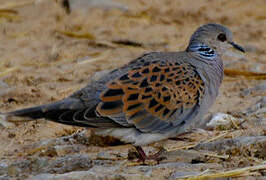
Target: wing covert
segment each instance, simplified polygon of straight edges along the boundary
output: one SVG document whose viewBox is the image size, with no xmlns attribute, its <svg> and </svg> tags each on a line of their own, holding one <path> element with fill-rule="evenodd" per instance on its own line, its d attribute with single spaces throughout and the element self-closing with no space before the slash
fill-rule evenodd
<svg viewBox="0 0 266 180">
<path fill-rule="evenodd" d="M 173 125 L 172 123 L 176 124 L 176 121 L 182 121 L 178 117 L 179 113 L 180 116 L 188 110 L 196 106 L 201 100 L 204 93 L 204 83 L 193 66 L 187 63 L 180 62 L 158 61 L 148 61 L 138 65 L 138 64 L 117 78 L 107 83 L 107 89 L 102 92 L 100 96 L 100 102 L 97 107 L 97 111 L 100 116 L 107 116 L 112 119 L 123 116 L 125 117 L 128 123 L 133 125 L 140 130 L 146 132 L 153 132 L 165 130 Z"/>
</svg>

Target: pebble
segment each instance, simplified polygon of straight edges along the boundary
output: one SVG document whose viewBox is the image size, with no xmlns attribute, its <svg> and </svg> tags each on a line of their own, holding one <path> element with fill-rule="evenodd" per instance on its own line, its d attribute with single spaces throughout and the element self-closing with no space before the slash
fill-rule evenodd
<svg viewBox="0 0 266 180">
<path fill-rule="evenodd" d="M 240 118 L 236 118 L 228 114 L 222 113 L 216 113 L 218 114 L 214 114 L 210 121 L 207 123 L 207 127 L 211 129 L 216 129 L 220 128 L 224 129 L 228 129 L 235 125 L 241 124 L 244 120 Z"/>
<path fill-rule="evenodd" d="M 239 137 L 231 139 L 226 139 L 218 140 L 213 142 L 203 143 L 198 144 L 194 149 L 197 150 L 203 150 L 214 151 L 220 153 L 225 153 L 229 155 L 244 155 L 245 153 L 252 154 L 263 157 L 263 154 L 265 154 L 266 144 L 266 136 L 241 136 L 243 137 Z"/>
<path fill-rule="evenodd" d="M 7 170 L 7 174 L 12 177 L 20 177 L 24 175 L 46 173 L 56 173 L 54 174 L 61 173 L 59 174 L 73 171 L 88 170 L 93 167 L 92 161 L 88 155 L 84 154 L 75 154 L 73 155 L 67 155 L 63 157 L 59 157 L 54 159 L 52 159 L 48 157 L 33 157 L 26 159 L 16 161 L 12 163 L 7 167 L 5 169 Z M 4 171 L 3 174 L 5 173 Z"/>
<path fill-rule="evenodd" d="M 262 98 L 253 105 L 242 112 L 244 115 L 249 115 L 257 112 L 258 111 L 263 110 L 261 111 L 265 110 L 266 104 L 266 97 L 264 97 Z"/>
<path fill-rule="evenodd" d="M 7 85 L 7 84 L 2 81 L 0 81 L 0 97 L 5 95 L 13 89 Z"/>
<path fill-rule="evenodd" d="M 266 95 L 266 82 L 259 84 L 252 88 L 246 89 L 241 92 L 241 96 L 246 97 L 244 96 L 255 95 L 264 95 L 262 94 Z"/>
</svg>

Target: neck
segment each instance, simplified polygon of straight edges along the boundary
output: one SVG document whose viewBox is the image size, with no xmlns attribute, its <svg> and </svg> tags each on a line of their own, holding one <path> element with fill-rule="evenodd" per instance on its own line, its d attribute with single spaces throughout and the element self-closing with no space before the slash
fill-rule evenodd
<svg viewBox="0 0 266 180">
<path fill-rule="evenodd" d="M 214 49 L 213 49 L 207 45 L 203 43 L 197 42 L 196 43 L 192 42 L 192 44 L 191 42 L 186 50 L 188 52 L 193 52 L 198 56 L 203 59 L 210 60 L 214 60 L 217 56 L 217 54 Z"/>
<path fill-rule="evenodd" d="M 209 92 L 211 96 L 216 97 L 218 93 L 218 89 L 222 81 L 223 77 L 223 63 L 221 58 L 219 54 L 213 49 L 207 45 L 203 43 L 197 42 L 198 43 L 191 42 L 186 50 L 186 51 L 191 53 L 192 56 L 196 58 L 203 63 L 201 67 L 204 67 L 202 68 L 202 72 L 206 78 L 207 76 L 210 87 L 211 85 L 213 87 L 208 89 L 211 91 Z"/>
</svg>

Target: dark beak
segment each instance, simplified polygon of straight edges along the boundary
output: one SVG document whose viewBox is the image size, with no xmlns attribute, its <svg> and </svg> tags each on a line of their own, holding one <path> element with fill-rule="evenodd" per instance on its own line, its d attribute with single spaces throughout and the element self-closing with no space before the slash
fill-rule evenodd
<svg viewBox="0 0 266 180">
<path fill-rule="evenodd" d="M 243 49 L 240 45 L 239 45 L 233 42 L 229 42 L 234 48 L 244 53 L 245 53 L 244 47 Z"/>
</svg>

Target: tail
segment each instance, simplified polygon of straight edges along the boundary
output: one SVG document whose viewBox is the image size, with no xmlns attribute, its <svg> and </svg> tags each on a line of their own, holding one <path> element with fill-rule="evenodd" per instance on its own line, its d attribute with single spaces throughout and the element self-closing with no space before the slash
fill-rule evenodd
<svg viewBox="0 0 266 180">
<path fill-rule="evenodd" d="M 64 118 L 62 121 L 62 116 L 68 113 L 72 113 L 72 114 L 81 109 L 85 108 L 83 104 L 80 100 L 72 98 L 68 98 L 63 100 L 54 103 L 43 105 L 27 108 L 9 112 L 5 113 L 0 113 L 0 120 L 3 126 L 9 126 L 11 122 L 12 123 L 19 122 L 30 121 L 42 118 L 61 123 L 71 125 L 83 126 L 85 125 L 75 122 L 73 122 L 72 116 L 64 116 Z M 24 117 L 22 118 L 17 118 L 19 117 Z"/>
<path fill-rule="evenodd" d="M 1 113 L 0 114 L 0 125 L 6 127 L 6 128 L 10 128 L 14 126 L 14 124 L 9 122 L 8 119 L 8 115 Z"/>
<path fill-rule="evenodd" d="M 6 115 L 17 116 L 23 117 L 27 117 L 33 119 L 45 118 L 53 120 L 59 117 L 57 116 L 63 112 L 71 110 L 75 110 L 84 108 L 83 104 L 80 101 L 80 100 L 69 98 L 67 99 L 66 99 L 49 104 L 32 107 L 18 110 L 6 113 Z"/>
<path fill-rule="evenodd" d="M 121 126 L 110 119 L 102 117 L 98 117 L 95 112 L 95 105 L 91 104 L 91 106 L 85 105 L 81 100 L 73 98 L 68 98 L 54 103 L 33 107 L 5 113 L 0 113 L 0 123 L 4 126 L 8 127 L 12 123 L 19 122 L 30 121 L 42 118 L 63 124 L 84 127 L 102 128 L 109 127 L 114 127 Z M 17 117 L 24 117 L 21 119 Z"/>
</svg>

